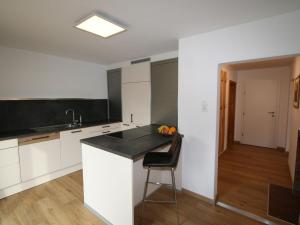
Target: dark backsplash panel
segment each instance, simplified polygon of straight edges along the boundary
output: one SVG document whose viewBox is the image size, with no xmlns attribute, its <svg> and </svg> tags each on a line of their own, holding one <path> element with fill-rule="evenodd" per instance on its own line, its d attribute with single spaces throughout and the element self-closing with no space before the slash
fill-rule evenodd
<svg viewBox="0 0 300 225">
<path fill-rule="evenodd" d="M 74 109 L 75 111 L 76 119 L 79 119 L 79 115 L 82 114 L 83 123 L 87 123 L 101 121 L 106 121 L 108 117 L 107 112 L 107 99 L 59 99 L 55 100 L 0 100 L 0 132 L 19 130 L 37 127 L 48 126 L 72 122 L 72 113 L 69 113 L 67 117 L 64 110 L 68 109 Z"/>
</svg>

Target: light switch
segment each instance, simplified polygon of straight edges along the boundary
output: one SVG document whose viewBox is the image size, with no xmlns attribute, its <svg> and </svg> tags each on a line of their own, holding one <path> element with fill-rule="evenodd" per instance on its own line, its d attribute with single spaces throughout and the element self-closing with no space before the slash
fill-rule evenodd
<svg viewBox="0 0 300 225">
<path fill-rule="evenodd" d="M 207 112 L 208 110 L 208 105 L 206 101 L 202 101 L 201 104 L 201 111 L 203 112 Z"/>
</svg>

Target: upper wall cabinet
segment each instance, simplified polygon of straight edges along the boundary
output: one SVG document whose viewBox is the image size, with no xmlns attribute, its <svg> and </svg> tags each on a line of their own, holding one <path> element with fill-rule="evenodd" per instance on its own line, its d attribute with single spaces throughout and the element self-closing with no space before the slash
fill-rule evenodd
<svg viewBox="0 0 300 225">
<path fill-rule="evenodd" d="M 122 68 L 122 83 L 142 82 L 150 82 L 151 77 L 150 66 L 150 62 L 142 62 L 144 63 L 139 63 L 130 65 Z"/>
<path fill-rule="evenodd" d="M 129 66 L 122 68 L 122 112 L 123 122 L 128 123 L 133 123 L 140 126 L 150 124 L 151 120 L 151 93 L 150 70 L 150 62 L 142 62 L 144 63 L 133 64 Z"/>
</svg>

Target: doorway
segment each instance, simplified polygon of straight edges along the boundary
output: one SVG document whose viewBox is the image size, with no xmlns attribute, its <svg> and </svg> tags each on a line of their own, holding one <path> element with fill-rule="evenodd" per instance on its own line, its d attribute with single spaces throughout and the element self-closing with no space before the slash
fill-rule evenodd
<svg viewBox="0 0 300 225">
<path fill-rule="evenodd" d="M 288 165 L 288 158 L 287 154 L 284 150 L 289 142 L 287 133 L 288 129 L 288 119 L 290 104 L 290 92 L 293 60 L 292 56 L 291 58 L 279 60 L 269 59 L 262 61 L 249 62 L 223 65 L 220 75 L 220 94 L 219 155 L 218 178 L 218 193 L 217 204 L 252 218 L 254 218 L 261 222 L 270 224 L 274 223 L 282 225 L 286 223 L 268 215 L 268 193 L 270 184 L 274 184 L 290 188 L 292 183 Z M 224 78 L 224 73 L 226 73 L 226 81 Z"/>
</svg>

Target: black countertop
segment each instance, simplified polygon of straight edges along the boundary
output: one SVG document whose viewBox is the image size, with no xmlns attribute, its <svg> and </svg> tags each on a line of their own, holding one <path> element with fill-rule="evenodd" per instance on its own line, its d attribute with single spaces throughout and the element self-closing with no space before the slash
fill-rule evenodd
<svg viewBox="0 0 300 225">
<path fill-rule="evenodd" d="M 21 130 L 2 132 L 0 132 L 0 141 L 5 140 L 27 137 L 31 136 L 44 134 L 48 133 L 65 131 L 70 130 L 78 129 L 96 126 L 100 126 L 102 125 L 120 122 L 121 121 L 110 121 L 104 120 L 106 121 L 98 121 L 94 122 L 84 123 L 82 125 L 74 127 L 69 127 L 66 125 L 60 125 L 44 127 L 36 128 L 32 128 Z"/>
<path fill-rule="evenodd" d="M 148 152 L 158 148 L 172 143 L 172 137 L 168 136 L 164 136 L 157 133 L 157 129 L 160 125 L 149 125 L 145 126 L 128 130 L 107 135 L 98 136 L 86 139 L 81 140 L 82 143 L 89 145 L 93 147 L 97 148 L 131 159 L 135 160 L 139 158 Z"/>
</svg>

